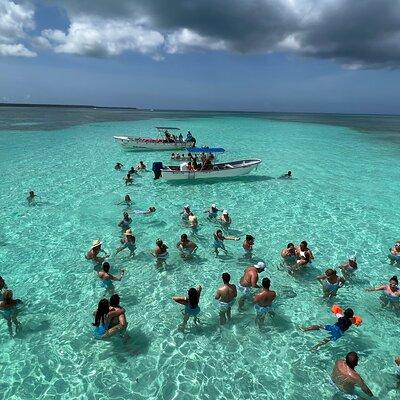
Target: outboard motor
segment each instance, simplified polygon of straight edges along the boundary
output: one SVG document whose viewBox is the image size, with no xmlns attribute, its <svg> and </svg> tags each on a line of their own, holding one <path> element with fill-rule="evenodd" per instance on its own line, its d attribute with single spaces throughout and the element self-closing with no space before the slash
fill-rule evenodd
<svg viewBox="0 0 400 400">
<path fill-rule="evenodd" d="M 161 176 L 162 175 L 161 170 L 163 167 L 163 163 L 161 162 L 153 162 L 152 169 L 152 170 L 154 173 L 154 179 L 159 179 Z"/>
</svg>

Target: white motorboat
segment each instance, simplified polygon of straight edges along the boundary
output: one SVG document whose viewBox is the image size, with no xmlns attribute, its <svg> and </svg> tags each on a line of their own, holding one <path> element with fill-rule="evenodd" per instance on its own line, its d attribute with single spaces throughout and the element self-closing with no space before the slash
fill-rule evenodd
<svg viewBox="0 0 400 400">
<path fill-rule="evenodd" d="M 175 151 L 184 149 L 193 146 L 195 143 L 195 139 L 191 140 L 179 140 L 176 133 L 180 128 L 168 127 L 156 127 L 159 137 L 155 139 L 151 138 L 126 136 L 114 136 L 115 141 L 119 143 L 124 150 L 137 151 L 157 151 L 164 150 L 168 151 L 175 150 Z"/>
<path fill-rule="evenodd" d="M 174 181 L 208 179 L 219 179 L 237 177 L 249 174 L 253 170 L 262 162 L 258 159 L 252 159 L 248 160 L 241 160 L 222 163 L 218 163 L 202 169 L 194 171 L 189 169 L 186 163 L 181 164 L 181 166 L 166 166 L 161 169 L 161 175 L 165 180 Z"/>
</svg>

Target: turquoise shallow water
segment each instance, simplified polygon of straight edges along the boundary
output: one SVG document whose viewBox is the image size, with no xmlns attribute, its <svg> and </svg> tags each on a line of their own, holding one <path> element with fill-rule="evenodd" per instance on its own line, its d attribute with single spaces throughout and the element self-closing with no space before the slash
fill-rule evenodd
<svg viewBox="0 0 400 400">
<path fill-rule="evenodd" d="M 0 131 L 0 207 L 2 227 L 0 234 L 0 272 L 17 297 L 26 301 L 26 307 L 20 316 L 24 332 L 16 339 L 9 338 L 5 323 L 0 325 L 1 361 L 0 399 L 86 398 L 91 399 L 222 399 L 229 398 L 330 399 L 335 393 L 329 382 L 334 361 L 352 350 L 359 352 L 361 359 L 358 369 L 379 399 L 397 399 L 399 395 L 394 376 L 393 356 L 400 354 L 397 335 L 398 316 L 390 310 L 381 310 L 377 293 L 363 293 L 363 288 L 387 281 L 397 270 L 386 261 L 387 248 L 399 237 L 400 159 L 398 145 L 379 134 L 363 133 L 345 127 L 279 121 L 247 116 L 223 116 L 162 119 L 156 113 L 156 118 L 130 122 L 108 122 L 73 126 L 59 131 Z M 188 185 L 172 185 L 152 179 L 152 172 L 137 178 L 133 187 L 125 188 L 122 173 L 112 169 L 117 160 L 130 167 L 142 159 L 149 165 L 154 161 L 167 161 L 169 153 L 124 153 L 112 140 L 112 134 L 142 132 L 165 123 L 194 131 L 199 143 L 226 147 L 225 159 L 261 158 L 264 164 L 246 180 Z M 217 227 L 203 218 L 202 211 L 214 202 L 231 211 L 233 233 L 242 236 L 249 232 L 256 237 L 255 258 L 268 261 L 267 273 L 278 296 L 275 315 L 262 330 L 255 328 L 251 306 L 241 315 L 234 307 L 232 323 L 220 332 L 213 298 L 221 273 L 228 270 L 237 284 L 246 263 L 241 260 L 241 242 L 228 242 L 229 257 L 216 258 L 211 252 L 212 233 Z M 95 341 L 91 336 L 92 313 L 103 294 L 92 267 L 83 257 L 93 239 L 103 239 L 105 250 L 112 251 L 118 247 L 120 230 L 117 226 L 124 208 L 115 204 L 130 193 L 138 210 L 155 204 L 158 213 L 150 218 L 132 215 L 138 250 L 133 260 L 122 254 L 110 260 L 114 273 L 124 266 L 128 270 L 125 279 L 116 285 L 127 313 L 131 341 L 124 345 L 117 338 L 109 342 Z M 354 252 L 358 255 L 359 269 L 355 279 L 340 290 L 336 302 L 344 306 L 352 306 L 364 319 L 364 326 L 350 330 L 339 342 L 312 353 L 307 349 L 324 337 L 323 333 L 301 333 L 296 327 L 301 324 L 334 322 L 315 277 L 327 268 L 336 266 Z M 181 233 L 188 231 L 180 226 L 179 213 L 184 202 L 190 204 L 200 219 L 198 260 L 183 262 L 173 248 Z M 279 251 L 290 241 L 298 242 L 306 239 L 317 258 L 306 273 L 294 277 L 279 269 Z M 185 294 L 188 287 L 199 283 L 204 286 L 200 304 L 202 325 L 183 334 L 176 329 L 181 320 L 180 307 L 170 299 L 175 294 Z M 166 269 L 157 269 L 149 252 L 158 236 L 169 245 L 171 254 Z M 31 188 L 41 195 L 41 205 L 28 207 L 24 199 Z M 286 181 L 273 179 L 290 168 L 296 179 Z"/>
</svg>

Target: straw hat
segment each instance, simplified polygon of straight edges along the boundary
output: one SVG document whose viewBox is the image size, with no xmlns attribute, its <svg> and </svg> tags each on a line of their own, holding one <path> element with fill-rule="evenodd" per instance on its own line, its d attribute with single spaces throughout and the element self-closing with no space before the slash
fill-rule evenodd
<svg viewBox="0 0 400 400">
<path fill-rule="evenodd" d="M 98 246 L 102 245 L 103 242 L 99 240 L 94 240 L 92 244 L 92 248 L 98 247 Z"/>
<path fill-rule="evenodd" d="M 133 233 L 131 229 L 129 229 L 125 231 L 124 235 L 131 236 L 133 236 Z"/>
</svg>

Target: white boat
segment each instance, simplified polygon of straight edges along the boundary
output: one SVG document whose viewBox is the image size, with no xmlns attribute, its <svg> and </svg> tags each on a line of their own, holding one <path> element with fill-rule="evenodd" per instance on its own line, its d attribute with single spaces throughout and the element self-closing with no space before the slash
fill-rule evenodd
<svg viewBox="0 0 400 400">
<path fill-rule="evenodd" d="M 127 136 L 114 136 L 115 141 L 121 145 L 124 150 L 137 151 L 155 151 L 164 150 L 168 151 L 175 150 L 175 151 L 180 150 L 193 146 L 194 141 L 179 141 L 175 133 L 180 130 L 179 128 L 167 127 L 155 127 L 158 131 L 158 138 L 154 139 L 154 138 L 137 137 Z"/>
<path fill-rule="evenodd" d="M 166 166 L 161 169 L 162 178 L 169 181 L 195 180 L 202 179 L 217 179 L 237 177 L 249 174 L 253 170 L 262 162 L 258 159 L 252 159 L 250 160 L 241 160 L 214 164 L 211 168 L 192 171 L 187 170 L 187 164 L 183 164 L 180 166 Z"/>
</svg>

